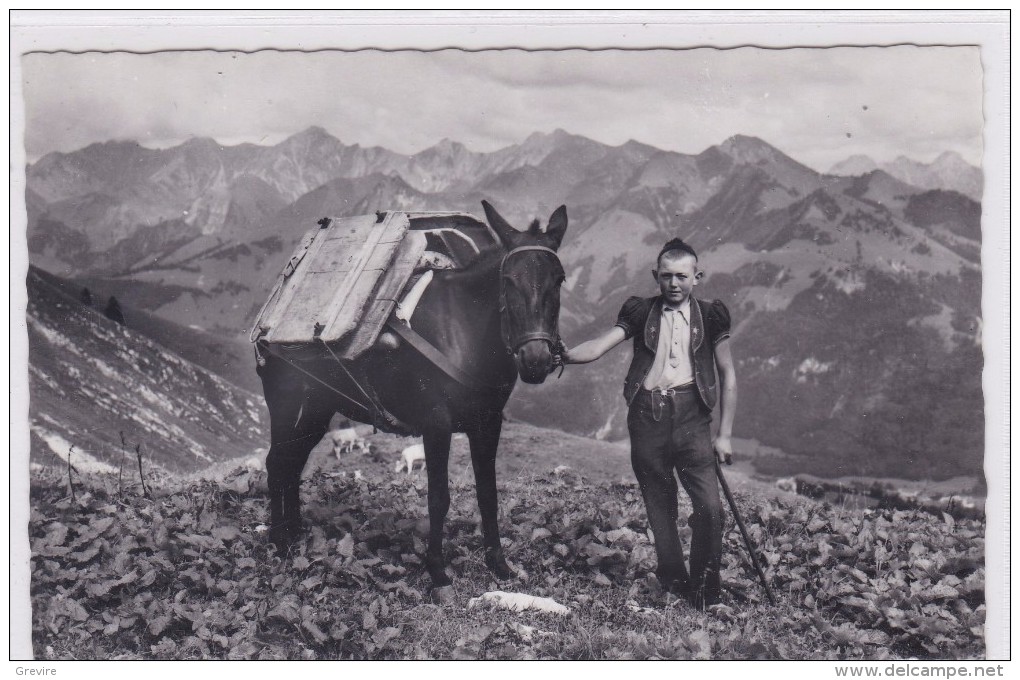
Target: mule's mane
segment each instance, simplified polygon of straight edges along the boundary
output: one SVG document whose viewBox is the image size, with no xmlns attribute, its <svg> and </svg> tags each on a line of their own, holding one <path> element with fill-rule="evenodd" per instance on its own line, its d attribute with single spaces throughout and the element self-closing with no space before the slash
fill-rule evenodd
<svg viewBox="0 0 1020 680">
<path fill-rule="evenodd" d="M 497 243 L 484 249 L 463 269 L 450 272 L 448 276 L 448 280 L 462 282 L 474 282 L 491 274 L 492 270 L 498 266 L 507 251 Z M 540 221 L 534 218 L 526 233 L 537 236 L 542 233 Z"/>
</svg>

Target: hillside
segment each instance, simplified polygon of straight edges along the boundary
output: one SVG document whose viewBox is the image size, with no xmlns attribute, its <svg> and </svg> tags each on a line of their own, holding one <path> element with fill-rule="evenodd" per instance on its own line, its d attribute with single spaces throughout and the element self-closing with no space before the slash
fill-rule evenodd
<svg viewBox="0 0 1020 680">
<path fill-rule="evenodd" d="M 31 280 L 44 282 L 72 300 L 78 300 L 83 289 L 88 289 L 94 301 L 92 305 L 94 310 L 101 311 L 111 296 L 116 297 L 124 313 L 130 329 L 161 345 L 182 358 L 248 391 L 261 395 L 261 383 L 255 371 L 255 359 L 250 343 L 245 339 L 233 339 L 207 332 L 197 327 L 181 325 L 144 310 L 151 307 L 165 295 L 175 293 L 172 289 L 136 284 L 127 288 L 120 281 L 94 278 L 65 279 L 30 265 Z M 40 290 L 30 284 L 29 291 L 30 295 Z"/>
<path fill-rule="evenodd" d="M 179 356 L 129 325 L 121 326 L 62 291 L 51 279 L 33 269 L 28 275 L 28 315 L 31 459 L 37 465 L 61 468 L 69 462 L 80 471 L 116 472 L 122 465 L 133 469 L 140 454 L 147 470 L 176 473 L 199 469 L 220 460 L 246 455 L 267 444 L 267 417 L 261 397 L 228 383 L 219 376 Z"/>
<path fill-rule="evenodd" d="M 264 473 L 241 468 L 215 480 L 161 483 L 150 498 L 118 492 L 115 476 L 84 476 L 72 501 L 60 473 L 38 473 L 32 482 L 33 644 L 38 659 L 963 659 L 984 657 L 983 523 L 918 512 L 830 506 L 788 494 L 763 495 L 761 487 L 732 474 L 740 511 L 760 549 L 778 605 L 768 606 L 731 519 L 726 522 L 723 571 L 724 603 L 702 614 L 662 592 L 650 572 L 655 563 L 639 491 L 632 481 L 602 481 L 555 467 L 565 460 L 585 460 L 599 445 L 511 423 L 500 457 L 505 463 L 545 454 L 526 469 L 501 468 L 499 480 L 502 540 L 517 577 L 497 585 L 483 565 L 472 474 L 457 442 L 451 466 L 452 503 L 447 525 L 447 549 L 455 591 L 441 603 L 434 602 L 421 562 L 427 525 L 424 475 L 392 472 L 399 440 L 380 434 L 371 453 L 321 459 L 302 486 L 308 533 L 288 559 L 275 559 L 264 535 L 268 516 Z M 471 599 L 495 589 L 551 598 L 570 609 L 566 616 L 472 606 Z M 680 518 L 691 512 L 683 495 Z M 623 461 L 606 457 L 614 470 Z"/>
</svg>

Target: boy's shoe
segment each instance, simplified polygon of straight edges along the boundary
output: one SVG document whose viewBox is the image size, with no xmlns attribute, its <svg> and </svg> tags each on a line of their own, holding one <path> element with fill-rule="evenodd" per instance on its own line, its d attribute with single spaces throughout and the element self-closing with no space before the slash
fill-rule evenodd
<svg viewBox="0 0 1020 680">
<path fill-rule="evenodd" d="M 654 573 L 649 575 L 654 577 L 664 596 L 672 595 L 676 598 L 681 600 L 690 601 L 690 594 L 692 590 L 689 574 L 686 569 L 681 567 L 680 569 L 665 569 L 657 568 Z"/>
<path fill-rule="evenodd" d="M 678 598 L 684 599 L 688 597 L 690 592 L 690 586 L 688 581 L 681 577 L 669 577 L 659 576 L 658 580 L 661 585 L 663 592 L 671 594 Z"/>
</svg>

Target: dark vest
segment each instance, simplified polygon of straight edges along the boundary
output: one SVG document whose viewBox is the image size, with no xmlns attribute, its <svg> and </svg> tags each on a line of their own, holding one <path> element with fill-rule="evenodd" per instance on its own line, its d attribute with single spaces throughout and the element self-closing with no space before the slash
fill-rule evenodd
<svg viewBox="0 0 1020 680">
<path fill-rule="evenodd" d="M 699 397 L 710 412 L 718 401 L 718 385 L 714 353 L 714 347 L 718 330 L 715 323 L 706 323 L 703 307 L 706 303 L 691 296 L 690 314 L 691 340 L 690 349 L 692 366 Z M 627 404 L 631 404 L 645 380 L 654 361 L 660 333 L 662 309 L 662 298 L 657 297 L 641 299 L 631 315 L 634 320 L 644 318 L 643 333 L 636 333 L 633 338 L 633 357 L 625 381 L 624 394 Z"/>
</svg>

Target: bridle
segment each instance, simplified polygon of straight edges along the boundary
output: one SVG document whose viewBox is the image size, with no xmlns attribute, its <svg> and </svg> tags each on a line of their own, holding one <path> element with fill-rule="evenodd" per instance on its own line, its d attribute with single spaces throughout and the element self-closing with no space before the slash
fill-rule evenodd
<svg viewBox="0 0 1020 680">
<path fill-rule="evenodd" d="M 544 330 L 540 330 L 528 332 L 514 333 L 508 312 L 506 298 L 506 280 L 504 276 L 504 269 L 507 262 L 512 256 L 529 251 L 539 251 L 551 255 L 562 272 L 562 265 L 556 252 L 550 248 L 538 245 L 527 245 L 511 249 L 502 259 L 499 270 L 499 307 L 501 330 L 501 334 L 508 353 L 515 354 L 522 345 L 533 340 L 544 340 L 549 344 L 551 353 L 556 353 L 561 343 L 558 331 L 554 334 Z"/>
</svg>

